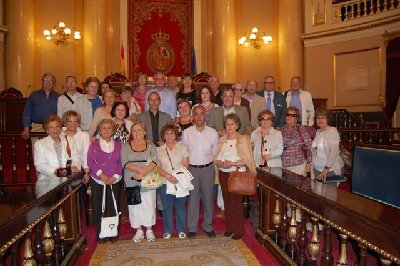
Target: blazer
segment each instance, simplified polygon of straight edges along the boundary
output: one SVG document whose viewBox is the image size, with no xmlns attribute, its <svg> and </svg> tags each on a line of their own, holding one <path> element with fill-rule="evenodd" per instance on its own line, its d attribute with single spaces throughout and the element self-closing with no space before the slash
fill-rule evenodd
<svg viewBox="0 0 400 266">
<path fill-rule="evenodd" d="M 274 127 L 278 127 L 280 128 L 284 126 L 286 122 L 286 114 L 287 104 L 284 97 L 281 92 L 274 90 L 273 102 L 275 113 L 275 118 Z M 257 92 L 257 94 L 264 97 L 265 101 L 265 107 L 266 105 L 266 99 L 264 94 L 265 92 L 264 90 L 262 91 Z"/>
<path fill-rule="evenodd" d="M 302 107 L 301 120 L 302 125 L 307 125 L 311 126 L 314 125 L 314 115 L 315 117 L 314 111 L 314 107 L 311 94 L 307 91 L 300 89 L 300 99 Z M 289 106 L 291 98 L 292 93 L 291 90 L 287 92 L 286 100 L 287 104 L 287 106 Z"/>
<path fill-rule="evenodd" d="M 257 128 L 259 125 L 258 116 L 260 112 L 266 109 L 266 102 L 264 97 L 257 94 L 255 94 L 252 99 L 250 106 L 251 112 L 251 125 L 253 130 Z M 249 98 L 247 94 L 243 96 L 249 100 Z"/>
<path fill-rule="evenodd" d="M 250 103 L 246 98 L 242 97 L 241 98 L 240 106 L 245 107 L 247 109 L 249 117 L 250 120 L 251 118 L 251 112 Z"/>
<path fill-rule="evenodd" d="M 266 162 L 268 167 L 282 167 L 282 163 L 281 156 L 283 152 L 283 142 L 282 133 L 278 130 L 271 128 L 268 133 L 266 137 L 266 142 L 264 145 L 264 149 L 267 149 L 271 155 L 272 159 Z M 261 135 L 261 127 L 259 127 L 251 133 L 251 141 L 254 145 L 253 152 L 256 165 L 258 166 L 260 165 L 262 140 Z"/>
<path fill-rule="evenodd" d="M 243 160 L 245 164 L 249 170 L 253 175 L 257 175 L 256 168 L 251 146 L 250 137 L 247 135 L 238 135 L 236 139 L 236 148 L 239 155 Z M 223 145 L 227 138 L 226 134 L 224 137 L 219 138 L 218 143 L 217 150 L 215 158 L 217 158 L 219 154 L 221 151 Z M 219 184 L 219 176 L 218 178 L 219 169 L 216 165 L 214 162 L 216 174 L 215 177 L 215 183 Z"/>
<path fill-rule="evenodd" d="M 241 106 L 235 105 L 234 104 L 235 113 L 238 115 L 241 122 L 241 126 L 239 129 L 239 133 L 243 134 L 244 133 L 250 134 L 251 132 L 252 131 L 248 113 L 246 108 Z M 224 114 L 223 107 L 221 106 L 216 108 L 210 113 L 210 115 L 208 125 L 218 131 L 219 130 L 224 129 L 224 125 L 223 122 L 224 118 Z"/>
<path fill-rule="evenodd" d="M 147 140 L 153 141 L 153 133 L 152 129 L 150 113 L 152 111 L 147 111 L 138 115 L 137 120 L 145 124 L 147 130 L 146 137 Z M 164 125 L 170 123 L 171 121 L 171 116 L 165 112 L 159 111 L 159 119 L 158 134 L 161 140 L 162 136 L 161 135 L 161 130 Z"/>
</svg>

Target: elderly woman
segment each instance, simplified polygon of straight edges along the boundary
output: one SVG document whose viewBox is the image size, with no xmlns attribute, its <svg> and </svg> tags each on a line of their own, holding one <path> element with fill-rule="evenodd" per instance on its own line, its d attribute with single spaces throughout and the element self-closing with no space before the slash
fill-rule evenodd
<svg viewBox="0 0 400 266">
<path fill-rule="evenodd" d="M 74 153 L 78 155 L 77 159 L 82 167 L 85 173 L 83 179 L 83 183 L 87 183 L 89 180 L 89 168 L 87 164 L 87 154 L 89 146 L 90 140 L 89 135 L 85 132 L 81 131 L 79 127 L 81 121 L 81 117 L 79 113 L 71 110 L 64 113 L 62 117 L 62 122 L 66 129 L 61 132 L 61 138 L 66 139 L 67 143 L 67 153 Z"/>
<path fill-rule="evenodd" d="M 157 156 L 156 146 L 145 140 L 146 128 L 143 123 L 137 121 L 132 124 L 131 131 L 130 140 L 123 146 L 121 155 L 122 159 L 122 164 L 125 170 L 124 175 L 125 187 L 135 187 L 140 186 L 141 179 L 156 168 Z M 141 241 L 145 235 L 142 227 L 146 227 L 146 237 L 149 242 L 155 242 L 155 237 L 152 228 L 156 221 L 156 190 L 140 191 L 141 203 L 136 205 L 128 205 L 129 216 L 129 220 L 132 228 L 136 229 L 136 233 L 132 239 L 132 241 L 136 243 Z"/>
<path fill-rule="evenodd" d="M 182 85 L 182 86 L 178 93 L 177 94 L 176 99 L 178 100 L 183 99 L 185 98 L 189 100 L 191 106 L 196 105 L 198 101 L 197 98 L 196 91 L 193 84 L 192 78 L 190 74 L 184 74 L 181 81 Z"/>
<path fill-rule="evenodd" d="M 311 170 L 312 155 L 311 154 L 311 145 L 312 141 L 309 135 L 304 126 L 298 124 L 300 114 L 298 109 L 293 106 L 288 106 L 286 113 L 286 125 L 282 129 L 283 144 L 284 150 L 282 156 L 282 164 L 283 168 L 287 169 L 297 174 L 306 176 Z"/>
<path fill-rule="evenodd" d="M 200 93 L 201 103 L 195 104 L 193 107 L 200 105 L 204 107 L 206 118 L 205 116 L 206 123 L 207 123 L 209 119 L 209 115 L 215 108 L 219 106 L 218 104 L 214 103 L 214 94 L 211 92 L 210 87 L 206 86 L 203 86 Z"/>
<path fill-rule="evenodd" d="M 323 109 L 318 109 L 316 112 L 316 123 L 319 128 L 317 131 L 316 136 L 312 143 L 313 159 L 313 175 L 316 179 L 320 180 L 324 180 L 328 175 L 338 175 L 342 173 L 342 169 L 344 165 L 343 161 L 339 154 L 339 149 L 340 137 L 338 132 L 335 127 L 329 126 L 330 114 L 329 110 Z"/>
<path fill-rule="evenodd" d="M 61 119 L 55 115 L 50 115 L 45 118 L 43 126 L 46 131 L 48 136 L 35 142 L 34 147 L 34 164 L 38 175 L 38 179 L 36 185 L 39 190 L 41 190 L 36 192 L 41 195 L 60 184 L 60 178 L 72 174 L 79 172 L 81 167 L 79 157 L 76 153 L 76 149 L 74 143 L 70 143 L 70 156 L 67 152 L 68 146 L 66 138 L 60 137 L 61 129 Z M 71 168 L 67 170 L 68 166 L 67 163 L 70 164 L 69 160 L 72 160 L 72 164 Z M 68 173 L 70 169 L 72 173 Z M 66 181 L 63 178 L 61 181 Z"/>
<path fill-rule="evenodd" d="M 173 209 L 175 204 L 176 213 L 176 228 L 180 239 L 186 238 L 186 197 L 176 197 L 176 195 L 168 194 L 167 191 L 167 182 L 173 184 L 177 184 L 178 182 L 177 178 L 172 173 L 173 171 L 178 169 L 182 166 L 188 169 L 189 160 L 187 148 L 183 145 L 176 142 L 178 134 L 178 130 L 176 126 L 172 124 L 167 124 L 162 129 L 161 134 L 165 144 L 157 148 L 158 158 L 158 163 L 157 168 L 159 173 L 165 180 L 164 185 L 160 188 L 160 192 L 163 208 L 163 219 L 164 233 L 163 238 L 168 239 L 172 236 L 173 228 Z"/>
<path fill-rule="evenodd" d="M 228 114 L 224 119 L 224 126 L 227 134 L 220 138 L 218 143 L 217 156 L 215 162 L 216 167 L 219 172 L 219 181 L 221 185 L 222 193 L 224 199 L 226 231 L 224 236 L 237 240 L 241 238 L 244 233 L 244 225 L 243 196 L 241 195 L 230 193 L 228 190 L 228 185 L 229 173 L 237 171 L 242 172 L 246 171 L 246 166 L 252 174 L 256 175 L 256 170 L 254 158 L 253 159 L 251 144 L 249 136 L 239 134 L 238 130 L 239 130 L 241 123 L 239 117 L 235 114 Z"/>
<path fill-rule="evenodd" d="M 180 139 L 180 137 L 183 131 L 192 125 L 193 119 L 191 113 L 191 105 L 188 98 L 183 98 L 177 101 L 177 108 L 180 115 L 180 116 L 176 118 L 175 123 L 179 130 L 179 134 L 178 139 Z"/>
<path fill-rule="evenodd" d="M 87 156 L 87 161 L 90 171 L 91 178 L 89 182 L 92 189 L 93 215 L 96 231 L 97 239 L 99 243 L 104 243 L 106 239 L 100 239 L 99 236 L 101 228 L 102 204 L 103 190 L 106 189 L 105 210 L 105 217 L 108 217 L 117 215 L 118 210 L 115 210 L 111 190 L 113 191 L 118 207 L 119 205 L 119 201 L 122 175 L 121 150 L 122 145 L 119 141 L 114 141 L 112 137 L 116 127 L 115 123 L 111 118 L 107 118 L 100 121 L 97 127 L 97 131 L 99 132 L 100 139 L 94 141 L 90 144 Z M 115 240 L 113 237 L 111 241 Z"/>
<path fill-rule="evenodd" d="M 251 119 L 251 115 L 250 102 L 245 98 L 241 96 L 245 93 L 245 87 L 242 83 L 238 82 L 232 85 L 232 89 L 234 90 L 234 104 L 237 105 L 247 108 L 248 114 L 249 114 L 249 118 Z"/>
<path fill-rule="evenodd" d="M 116 100 L 116 93 L 114 90 L 110 89 L 106 89 L 104 92 L 103 96 L 103 100 L 104 102 L 103 106 L 97 108 L 94 114 L 90 127 L 88 131 L 89 136 L 96 136 L 96 129 L 98 125 L 99 122 L 103 119 L 107 118 L 111 118 L 111 111 Z"/>
<path fill-rule="evenodd" d="M 126 85 L 124 85 L 121 90 L 121 98 L 123 102 L 127 103 L 129 114 L 128 119 L 132 122 L 136 121 L 136 115 L 141 113 L 143 111 L 142 110 L 138 102 L 133 95 L 133 87 Z"/>
<path fill-rule="evenodd" d="M 129 114 L 128 107 L 126 103 L 124 102 L 118 102 L 113 105 L 111 112 L 111 115 L 116 124 L 116 129 L 113 135 L 113 139 L 125 143 L 127 142 L 130 136 L 130 130 L 132 125 L 131 121 L 127 119 Z"/>
<path fill-rule="evenodd" d="M 254 130 L 251 135 L 251 140 L 253 144 L 253 152 L 256 165 L 261 167 L 265 166 L 270 167 L 282 167 L 281 157 L 283 150 L 283 144 L 282 133 L 279 131 L 274 129 L 273 126 L 275 118 L 274 114 L 269 110 L 262 110 L 258 116 L 258 119 L 260 127 Z"/>
</svg>

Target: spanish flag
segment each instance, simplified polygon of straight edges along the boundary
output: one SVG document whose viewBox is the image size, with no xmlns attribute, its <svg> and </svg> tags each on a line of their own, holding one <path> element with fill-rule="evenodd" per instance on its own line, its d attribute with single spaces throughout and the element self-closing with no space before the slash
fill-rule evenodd
<svg viewBox="0 0 400 266">
<path fill-rule="evenodd" d="M 120 59 L 120 73 L 124 75 L 126 75 L 125 68 L 124 52 L 124 50 L 123 39 L 121 43 Z"/>
</svg>

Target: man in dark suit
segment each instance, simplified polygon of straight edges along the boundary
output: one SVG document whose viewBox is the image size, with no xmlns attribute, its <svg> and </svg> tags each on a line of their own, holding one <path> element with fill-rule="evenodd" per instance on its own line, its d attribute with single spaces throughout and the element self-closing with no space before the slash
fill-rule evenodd
<svg viewBox="0 0 400 266">
<path fill-rule="evenodd" d="M 234 92 L 232 88 L 225 88 L 222 93 L 222 101 L 223 105 L 216 108 L 211 112 L 209 120 L 208 125 L 213 128 L 217 131 L 219 136 L 225 135 L 226 133 L 224 126 L 224 118 L 227 114 L 231 113 L 235 113 L 238 115 L 241 122 L 241 126 L 239 130 L 240 134 L 251 134 L 252 129 L 247 108 L 238 105 L 234 105 Z"/>
<path fill-rule="evenodd" d="M 268 110 L 272 111 L 274 113 L 275 117 L 274 127 L 279 128 L 283 127 L 285 124 L 285 117 L 287 106 L 286 100 L 281 92 L 275 91 L 275 81 L 273 76 L 266 76 L 264 80 L 264 91 L 257 92 L 259 95 L 264 97 L 266 102 L 266 106 Z"/>
</svg>

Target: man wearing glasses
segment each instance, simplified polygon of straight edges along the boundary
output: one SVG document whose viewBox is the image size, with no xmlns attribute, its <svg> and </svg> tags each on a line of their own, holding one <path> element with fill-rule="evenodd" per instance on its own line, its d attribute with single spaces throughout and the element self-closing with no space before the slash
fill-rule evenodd
<svg viewBox="0 0 400 266">
<path fill-rule="evenodd" d="M 279 92 L 275 90 L 275 81 L 273 76 L 266 76 L 264 80 L 264 91 L 259 92 L 259 96 L 264 96 L 266 109 L 271 111 L 275 116 L 274 128 L 282 128 L 285 124 L 285 116 L 287 105 L 284 96 Z"/>
<path fill-rule="evenodd" d="M 32 92 L 29 96 L 23 112 L 23 123 L 24 129 L 22 133 L 22 137 L 28 140 L 30 132 L 44 132 L 43 126 L 43 122 L 46 117 L 51 114 L 57 115 L 57 104 L 59 93 L 55 92 L 54 89 L 56 83 L 56 79 L 53 73 L 48 72 L 42 75 L 42 89 Z"/>
</svg>

